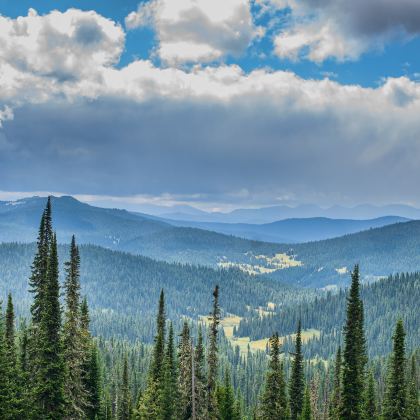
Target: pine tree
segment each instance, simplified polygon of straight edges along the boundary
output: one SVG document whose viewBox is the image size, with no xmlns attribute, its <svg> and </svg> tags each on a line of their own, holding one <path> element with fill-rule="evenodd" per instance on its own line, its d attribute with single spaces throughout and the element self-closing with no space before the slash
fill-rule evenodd
<svg viewBox="0 0 420 420">
<path fill-rule="evenodd" d="M 287 419 L 287 405 L 285 385 L 283 366 L 280 360 L 280 343 L 278 334 L 276 332 L 270 339 L 270 360 L 267 373 L 264 391 L 260 403 L 260 411 L 259 418 L 262 420 L 269 420 L 274 419 L 283 420 Z"/>
<path fill-rule="evenodd" d="M 407 403 L 407 420 L 417 420 L 420 418 L 420 414 L 419 399 L 417 382 L 416 361 L 416 357 L 414 353 L 411 359 L 411 367 L 410 371 L 408 384 Z"/>
<path fill-rule="evenodd" d="M 88 397 L 88 403 L 86 411 L 86 417 L 90 420 L 94 420 L 99 417 L 101 409 L 101 378 L 97 346 L 93 343 L 90 350 L 90 357 L 87 365 L 84 369 L 85 375 L 83 379 L 84 381 L 84 388 L 86 389 Z"/>
<path fill-rule="evenodd" d="M 7 348 L 5 332 L 4 318 L 0 300 L 0 419 L 7 419 L 10 412 L 10 406 L 11 400 L 10 389 L 8 385 L 9 371 L 9 365 L 7 359 Z"/>
<path fill-rule="evenodd" d="M 123 370 L 122 383 L 120 392 L 118 420 L 131 420 L 131 409 L 132 411 L 131 402 L 131 394 L 129 384 L 128 368 L 128 364 L 127 357 L 125 357 L 124 360 Z"/>
<path fill-rule="evenodd" d="M 387 386 L 384 404 L 383 418 L 387 420 L 401 420 L 406 419 L 407 399 L 407 393 L 405 373 L 406 372 L 405 347 L 405 333 L 403 323 L 401 319 L 399 319 L 396 325 L 395 332 L 393 336 L 393 352 L 391 357 L 388 375 Z"/>
<path fill-rule="evenodd" d="M 165 312 L 164 293 L 162 289 L 160 294 L 157 321 L 157 329 L 150 368 L 149 370 L 147 387 L 140 400 L 140 404 L 136 412 L 136 418 L 147 420 L 151 420 L 160 419 L 163 414 L 162 400 L 164 383 L 163 376 L 164 370 L 163 368 L 165 356 L 165 327 L 166 319 Z"/>
<path fill-rule="evenodd" d="M 331 420 L 339 420 L 340 418 L 341 403 L 342 397 L 342 366 L 341 347 L 340 345 L 337 351 L 335 362 L 334 378 L 332 394 L 329 412 L 329 416 Z"/>
<path fill-rule="evenodd" d="M 178 419 L 179 394 L 178 389 L 178 379 L 177 362 L 175 354 L 173 326 L 171 322 L 169 329 L 164 365 L 164 384 L 162 401 L 163 399 L 163 420 L 169 420 Z"/>
<path fill-rule="evenodd" d="M 303 357 L 302 352 L 301 324 L 301 323 L 299 319 L 297 331 L 294 358 L 292 362 L 292 370 L 290 384 L 290 389 L 289 393 L 290 397 L 291 420 L 297 420 L 302 410 L 303 403 L 304 389 Z"/>
<path fill-rule="evenodd" d="M 197 420 L 205 420 L 208 418 L 207 413 L 206 375 L 205 370 L 205 351 L 203 343 L 203 339 L 202 328 L 200 324 L 198 330 L 198 334 L 197 345 L 194 354 L 194 359 L 195 363 L 194 367 L 195 379 L 195 400 L 196 416 Z"/>
<path fill-rule="evenodd" d="M 363 328 L 363 308 L 360 295 L 359 267 L 356 265 L 352 274 L 352 281 L 349 294 L 347 306 L 347 318 L 344 331 L 345 335 L 345 340 L 343 370 L 343 382 L 341 415 L 343 419 L 350 420 L 360 420 L 362 416 L 363 391 L 364 385 L 365 343 Z"/>
<path fill-rule="evenodd" d="M 230 369 L 226 368 L 224 378 L 224 382 L 223 386 L 220 386 L 218 401 L 219 411 L 220 420 L 231 420 L 234 418 L 234 414 L 235 398 L 230 375 L 229 370 Z"/>
<path fill-rule="evenodd" d="M 217 284 L 213 293 L 213 309 L 211 315 L 211 320 L 209 336 L 208 366 L 207 390 L 208 406 L 208 415 L 211 420 L 218 418 L 218 412 L 216 394 L 215 396 L 216 391 L 218 368 L 218 326 L 220 322 L 219 292 L 219 287 Z"/>
<path fill-rule="evenodd" d="M 190 330 L 187 321 L 184 321 L 179 347 L 178 355 L 179 367 L 179 383 L 180 405 L 180 418 L 184 420 L 190 419 L 192 414 L 192 358 L 191 343 Z"/>
<path fill-rule="evenodd" d="M 299 420 L 312 420 L 311 402 L 310 397 L 309 387 L 307 386 L 306 385 L 304 393 L 303 404 L 301 413 L 299 417 Z"/>
<path fill-rule="evenodd" d="M 367 384 L 365 390 L 366 395 L 364 399 L 363 418 L 366 420 L 377 420 L 377 413 L 376 398 L 375 385 L 374 378 L 372 370 L 368 375 Z"/>
<path fill-rule="evenodd" d="M 50 256 L 48 261 L 47 280 L 43 298 L 40 325 L 39 329 L 40 335 L 38 342 L 39 346 L 39 369 L 35 392 L 35 400 L 39 409 L 38 418 L 43 419 L 50 420 L 62 418 L 64 413 L 64 403 L 63 386 L 65 369 L 62 359 L 62 352 L 60 335 L 61 325 L 61 314 L 59 298 L 59 282 L 57 246 L 57 240 L 53 234 Z"/>
<path fill-rule="evenodd" d="M 33 326 L 36 327 L 41 322 L 42 306 L 44 299 L 43 294 L 46 288 L 48 264 L 51 242 L 53 237 L 52 224 L 51 197 L 48 197 L 46 207 L 42 215 L 38 233 L 37 246 L 37 251 L 32 264 L 31 270 L 31 274 L 29 282 L 30 287 L 30 291 L 34 294 L 33 303 L 31 307 L 32 321 Z"/>
<path fill-rule="evenodd" d="M 81 321 L 80 294 L 80 260 L 79 251 L 73 235 L 70 248 L 70 260 L 65 263 L 66 274 L 65 285 L 65 301 L 66 305 L 65 316 L 62 335 L 63 345 L 63 356 L 66 368 L 64 387 L 64 391 L 66 400 L 66 417 L 72 419 L 81 419 L 85 418 L 85 413 L 88 403 L 88 396 L 83 383 L 83 378 L 84 374 L 83 369 L 89 356 L 86 352 L 84 345 Z"/>
<path fill-rule="evenodd" d="M 19 386 L 20 386 L 19 379 L 19 372 L 17 364 L 17 355 L 15 339 L 15 320 L 13 303 L 11 294 L 9 292 L 6 313 L 5 338 L 7 373 L 7 378 L 9 398 L 10 398 L 8 411 L 9 409 L 8 418 L 12 419 L 17 418 L 21 415 L 21 400 Z"/>
</svg>

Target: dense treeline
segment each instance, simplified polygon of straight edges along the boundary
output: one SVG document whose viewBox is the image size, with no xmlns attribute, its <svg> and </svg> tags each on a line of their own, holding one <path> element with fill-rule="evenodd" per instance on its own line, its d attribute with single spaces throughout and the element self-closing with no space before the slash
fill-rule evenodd
<svg viewBox="0 0 420 420">
<path fill-rule="evenodd" d="M 57 241 L 52 228 L 51 209 L 49 200 L 41 220 L 36 251 L 29 280 L 32 297 L 29 322 L 21 320 L 17 331 L 12 295 L 8 296 L 5 312 L 0 311 L 0 419 L 146 419 L 185 419 L 236 420 L 248 418 L 264 420 L 354 420 L 370 419 L 393 420 L 417 420 L 419 413 L 418 353 L 409 355 L 406 346 L 406 334 L 403 319 L 398 319 L 393 330 L 391 355 L 387 360 L 369 358 L 365 327 L 365 305 L 361 295 L 358 265 L 353 271 L 351 286 L 346 296 L 342 347 L 338 348 L 335 360 L 305 360 L 301 321 L 297 321 L 297 331 L 292 350 L 286 351 L 277 332 L 269 340 L 268 356 L 264 353 L 241 355 L 239 348 L 231 348 L 221 333 L 220 324 L 222 315 L 218 285 L 214 288 L 212 309 L 208 317 L 208 326 L 198 324 L 189 318 L 178 318 L 174 325 L 167 317 L 164 290 L 159 293 L 153 345 L 116 339 L 93 338 L 90 332 L 90 318 L 87 300 L 80 297 L 80 255 L 74 236 L 69 249 L 69 256 L 65 265 L 65 283 L 60 287 Z M 60 301 L 61 292 L 64 296 L 63 306 Z"/>
<path fill-rule="evenodd" d="M 80 274 L 83 279 L 82 294 L 87 296 L 91 312 L 92 333 L 108 338 L 115 337 L 152 342 L 154 334 L 154 303 L 159 298 L 159 289 L 164 289 L 167 297 L 171 304 L 168 308 L 168 316 L 174 319 L 182 315 L 196 318 L 207 313 L 211 302 L 208 296 L 208 290 L 218 283 L 221 290 L 221 306 L 224 311 L 240 315 L 245 314 L 247 305 L 258 306 L 266 306 L 268 301 L 280 302 L 284 301 L 296 302 L 306 296 L 314 296 L 314 291 L 294 288 L 274 280 L 260 279 L 237 270 L 215 270 L 208 267 L 173 264 L 157 261 L 144 257 L 121 253 L 90 245 L 84 245 L 79 247 L 82 262 Z M 16 302 L 16 313 L 26 315 L 31 302 L 26 280 L 30 274 L 31 259 L 36 250 L 36 246 L 32 244 L 0 244 L 0 292 L 3 296 L 11 291 Z M 69 246 L 58 246 L 59 261 L 65 261 L 69 252 Z M 61 263 L 59 273 L 64 274 L 64 267 Z M 59 280 L 64 281 L 64 275 Z"/>
<path fill-rule="evenodd" d="M 305 329 L 316 329 L 321 331 L 321 336 L 310 341 L 305 347 L 305 356 L 311 358 L 317 356 L 326 358 L 337 350 L 338 345 L 342 339 L 342 332 L 341 327 L 344 323 L 347 294 L 346 290 L 341 290 L 337 293 L 329 293 L 325 296 L 316 298 L 310 301 L 305 301 L 297 305 L 288 304 L 278 308 L 277 313 L 262 317 L 254 311 L 249 313 L 241 322 L 236 332 L 237 336 L 249 336 L 254 340 L 268 337 L 272 331 L 278 331 L 281 336 L 291 334 L 295 331 L 297 320 L 301 319 Z M 389 325 L 394 325 L 399 317 L 403 319 L 406 331 L 406 344 L 409 349 L 414 349 L 418 344 L 418 330 L 420 323 L 420 313 L 417 306 L 420 301 L 420 273 L 412 274 L 399 274 L 362 287 L 361 295 L 365 305 L 366 336 L 368 342 L 367 351 L 370 356 L 376 356 L 388 354 L 391 350 L 391 337 L 392 333 L 389 329 Z M 288 350 L 292 343 L 284 343 Z"/>
</svg>

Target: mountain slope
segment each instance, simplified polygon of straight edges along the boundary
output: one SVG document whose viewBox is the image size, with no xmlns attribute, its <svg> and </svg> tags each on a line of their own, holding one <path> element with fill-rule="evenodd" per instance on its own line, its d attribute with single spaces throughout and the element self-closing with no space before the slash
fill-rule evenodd
<svg viewBox="0 0 420 420">
<path fill-rule="evenodd" d="M 182 221 L 177 221 L 165 220 L 176 226 L 193 227 L 254 240 L 279 243 L 294 243 L 314 241 L 337 237 L 369 229 L 410 220 L 397 216 L 385 216 L 380 218 L 365 220 L 341 219 L 331 219 L 322 217 L 312 218 L 297 218 L 287 219 L 265 224 L 222 223 Z"/>
</svg>

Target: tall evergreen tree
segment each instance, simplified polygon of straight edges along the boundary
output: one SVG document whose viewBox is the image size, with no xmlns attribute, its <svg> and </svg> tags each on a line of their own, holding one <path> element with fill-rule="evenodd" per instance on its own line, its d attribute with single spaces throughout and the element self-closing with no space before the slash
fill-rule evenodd
<svg viewBox="0 0 420 420">
<path fill-rule="evenodd" d="M 118 420 L 130 420 L 131 418 L 132 405 L 131 404 L 131 394 L 129 384 L 128 363 L 126 355 L 124 359 L 123 370 L 122 381 L 120 393 L 119 405 Z"/>
<path fill-rule="evenodd" d="M 184 321 L 179 347 L 178 355 L 179 367 L 179 388 L 181 413 L 180 414 L 181 419 L 186 420 L 190 419 L 192 414 L 192 358 L 190 330 L 187 321 Z"/>
<path fill-rule="evenodd" d="M 101 410 L 101 390 L 102 390 L 100 369 L 98 355 L 98 350 L 96 344 L 92 343 L 90 350 L 90 357 L 87 365 L 84 369 L 85 374 L 84 379 L 84 388 L 86 389 L 88 397 L 88 404 L 86 410 L 86 416 L 88 420 L 94 420 L 99 418 Z"/>
<path fill-rule="evenodd" d="M 360 420 L 362 416 L 362 407 L 364 391 L 364 372 L 365 356 L 363 324 L 363 308 L 360 296 L 360 289 L 359 268 L 357 264 L 352 273 L 352 281 L 349 293 L 347 308 L 347 315 L 346 324 L 344 330 L 345 336 L 344 341 L 345 345 L 344 350 L 342 404 L 341 415 L 344 420 Z"/>
<path fill-rule="evenodd" d="M 388 374 L 386 394 L 385 396 L 383 416 L 385 420 L 401 420 L 406 419 L 407 401 L 406 375 L 405 344 L 405 333 L 403 323 L 401 319 L 399 319 L 396 325 L 395 332 L 393 336 L 393 351 L 390 362 Z"/>
<path fill-rule="evenodd" d="M 11 400 L 10 389 L 8 385 L 8 379 L 10 375 L 9 369 L 9 365 L 7 359 L 7 348 L 5 332 L 4 318 L 0 300 L 0 419 L 7 419 L 10 412 L 10 406 Z"/>
<path fill-rule="evenodd" d="M 339 420 L 340 418 L 341 403 L 342 397 L 342 365 L 341 346 L 339 346 L 336 355 L 334 370 L 334 377 L 332 394 L 330 402 L 329 412 L 329 416 L 331 420 Z"/>
<path fill-rule="evenodd" d="M 42 307 L 40 326 L 39 349 L 39 369 L 35 393 L 35 398 L 39 411 L 37 414 L 38 418 L 52 420 L 62 418 L 64 413 L 64 401 L 63 386 L 65 369 L 62 357 L 62 352 L 60 332 L 61 328 L 61 312 L 59 298 L 60 293 L 59 286 L 58 258 L 57 251 L 57 243 L 56 236 L 53 234 L 50 256 L 48 262 L 47 279 Z"/>
<path fill-rule="evenodd" d="M 411 367 L 410 371 L 408 384 L 407 403 L 407 420 L 417 420 L 420 418 L 420 414 L 419 399 L 417 382 L 416 359 L 415 353 L 411 358 Z"/>
<path fill-rule="evenodd" d="M 299 417 L 299 420 L 312 420 L 312 415 L 311 404 L 309 388 L 307 385 L 304 392 L 303 404 L 301 413 Z"/>
<path fill-rule="evenodd" d="M 82 419 L 86 416 L 85 412 L 88 404 L 88 396 L 83 381 L 84 374 L 83 369 L 86 365 L 89 354 L 84 346 L 84 342 L 81 321 L 80 292 L 80 259 L 78 247 L 76 245 L 75 237 L 73 236 L 71 241 L 69 261 L 65 263 L 66 276 L 65 283 L 65 300 L 66 306 L 64 322 L 62 334 L 63 346 L 63 356 L 66 368 L 64 388 L 66 403 L 66 417 L 72 419 Z"/>
<path fill-rule="evenodd" d="M 230 373 L 228 368 L 226 368 L 224 377 L 224 381 L 223 385 L 219 386 L 218 399 L 219 412 L 220 420 L 233 420 L 235 414 L 234 410 L 235 406 L 235 398 L 233 388 L 231 382 Z"/>
<path fill-rule="evenodd" d="M 207 395 L 208 401 L 208 415 L 211 420 L 218 418 L 218 412 L 216 395 L 216 391 L 218 368 L 218 328 L 220 321 L 219 291 L 219 286 L 217 284 L 213 293 L 213 308 L 210 320 L 209 340 L 208 361 Z"/>
<path fill-rule="evenodd" d="M 173 326 L 171 322 L 169 329 L 164 364 L 164 377 L 163 398 L 162 396 L 163 404 L 163 420 L 173 420 L 179 418 L 179 409 L 178 411 L 179 403 L 178 380 L 177 360 L 176 359 L 174 343 L 174 335 Z"/>
<path fill-rule="evenodd" d="M 372 370 L 370 372 L 367 379 L 367 383 L 365 389 L 365 394 L 363 412 L 363 418 L 366 420 L 377 420 L 377 408 L 376 395 L 374 378 Z"/>
<path fill-rule="evenodd" d="M 195 384 L 195 402 L 196 416 L 197 420 L 205 420 L 208 418 L 207 411 L 207 394 L 206 383 L 205 360 L 205 351 L 203 341 L 203 337 L 201 323 L 198 329 L 198 334 L 197 345 L 194 354 L 194 358 L 195 366 L 194 364 Z"/>
<path fill-rule="evenodd" d="M 270 360 L 266 377 L 265 388 L 260 403 L 260 409 L 259 420 L 270 420 L 272 419 L 286 420 L 288 416 L 284 374 L 282 364 L 280 360 L 280 343 L 278 334 L 276 332 L 270 339 Z"/>
<path fill-rule="evenodd" d="M 301 320 L 299 320 L 298 325 L 296 337 L 295 349 L 294 358 L 292 362 L 292 370 L 290 382 L 290 387 L 289 392 L 290 400 L 291 420 L 297 420 L 302 410 L 304 393 L 304 384 L 303 361 L 302 348 L 301 325 Z"/>
<path fill-rule="evenodd" d="M 164 380 L 163 376 L 164 370 L 163 368 L 165 356 L 165 327 L 166 319 L 165 310 L 164 293 L 162 289 L 160 294 L 157 319 L 157 331 L 153 350 L 152 359 L 149 371 L 148 378 L 147 387 L 140 400 L 139 406 L 136 412 L 136 417 L 143 420 L 151 420 L 160 419 L 163 414 L 163 396 Z"/>
</svg>

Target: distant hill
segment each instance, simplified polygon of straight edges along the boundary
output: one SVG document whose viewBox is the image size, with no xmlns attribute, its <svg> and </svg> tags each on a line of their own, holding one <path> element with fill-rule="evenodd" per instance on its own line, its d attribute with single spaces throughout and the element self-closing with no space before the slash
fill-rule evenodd
<svg viewBox="0 0 420 420">
<path fill-rule="evenodd" d="M 236 236 L 248 239 L 268 242 L 283 243 L 294 243 L 314 241 L 333 238 L 373 228 L 380 227 L 395 223 L 409 221 L 410 219 L 404 218 L 397 216 L 386 216 L 378 218 L 365 220 L 339 219 L 331 219 L 322 217 L 301 219 L 295 218 L 283 220 L 265 224 L 223 223 L 180 221 L 166 220 L 176 226 L 193 227 Z"/>
<path fill-rule="evenodd" d="M 372 219 L 390 215 L 411 219 L 420 219 L 420 209 L 406 205 L 391 205 L 377 206 L 365 204 L 352 207 L 336 206 L 325 208 L 316 205 L 308 204 L 293 206 L 284 205 L 267 207 L 252 209 L 237 209 L 227 213 L 215 212 L 203 212 L 196 214 L 190 212 L 184 212 L 176 207 L 176 211 L 168 212 L 164 213 L 160 212 L 158 216 L 173 220 L 185 220 L 199 222 L 236 223 L 259 224 L 269 223 L 292 218 L 314 218 L 321 217 L 335 219 L 357 219 L 361 220 Z"/>
<path fill-rule="evenodd" d="M 291 244 L 273 243 L 249 240 L 191 227 L 178 227 L 154 218 L 121 210 L 98 208 L 81 203 L 70 197 L 53 198 L 53 211 L 54 223 L 60 243 L 68 243 L 72 234 L 76 234 L 79 243 L 99 245 L 113 250 L 130 252 L 170 262 L 192 263 L 224 268 L 235 267 L 247 273 L 278 279 L 286 283 L 304 286 L 322 287 L 348 284 L 348 270 L 358 261 L 364 268 L 363 273 L 368 280 L 398 272 L 420 270 L 420 221 L 412 221 L 380 227 L 331 239 L 307 243 Z M 31 242 L 35 240 L 39 218 L 45 205 L 45 198 L 38 197 L 0 205 L 0 242 Z"/>
</svg>

